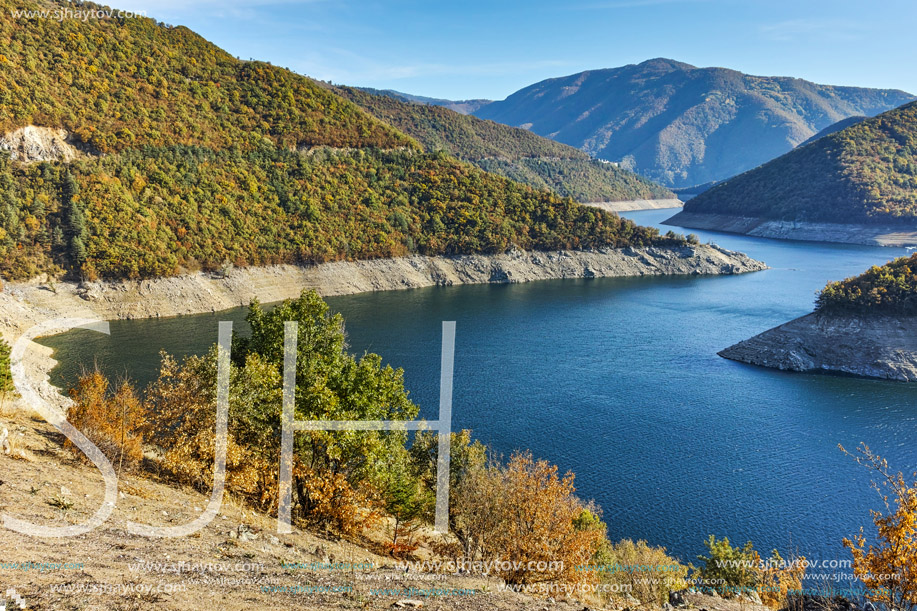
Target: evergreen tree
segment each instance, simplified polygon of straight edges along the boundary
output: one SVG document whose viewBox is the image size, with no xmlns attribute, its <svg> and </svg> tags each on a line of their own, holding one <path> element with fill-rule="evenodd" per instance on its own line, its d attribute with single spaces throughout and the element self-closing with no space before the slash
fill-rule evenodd
<svg viewBox="0 0 917 611">
<path fill-rule="evenodd" d="M 75 264 L 80 265 L 86 261 L 86 250 L 83 241 L 80 237 L 74 237 L 71 242 L 71 256 Z"/>
<path fill-rule="evenodd" d="M 11 349 L 9 345 L 0 337 L 0 393 L 11 392 L 14 390 L 11 373 L 11 361 L 10 357 Z"/>
<path fill-rule="evenodd" d="M 60 188 L 61 198 L 61 208 L 63 212 L 65 225 L 65 233 L 69 240 L 69 252 L 71 261 L 75 267 L 80 267 L 86 261 L 86 251 L 85 246 L 88 235 L 85 216 L 79 204 L 75 199 L 79 191 L 78 183 L 68 168 L 63 174 Z"/>
</svg>

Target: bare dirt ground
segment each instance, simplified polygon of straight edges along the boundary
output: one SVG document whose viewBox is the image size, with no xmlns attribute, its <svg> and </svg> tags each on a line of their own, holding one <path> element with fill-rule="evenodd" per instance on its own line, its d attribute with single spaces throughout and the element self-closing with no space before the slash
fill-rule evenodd
<svg viewBox="0 0 917 611">
<path fill-rule="evenodd" d="M 580 601 L 560 595 L 535 597 L 502 589 L 503 581 L 486 576 L 406 572 L 396 569 L 394 559 L 370 551 L 383 533 L 369 531 L 361 545 L 295 528 L 291 535 L 277 535 L 275 517 L 253 511 L 226 497 L 215 520 L 192 536 L 166 539 L 147 538 L 127 533 L 127 521 L 158 526 L 175 526 L 191 522 L 204 510 L 208 497 L 195 490 L 178 488 L 147 472 L 120 477 L 118 499 L 111 517 L 98 529 L 73 538 L 51 539 L 24 535 L 0 525 L 0 602 L 11 587 L 30 609 L 81 610 L 188 610 L 220 608 L 224 611 L 281 608 L 304 609 L 421 609 L 473 611 L 578 611 L 604 608 L 594 599 Z M 105 498 L 101 473 L 62 446 L 63 436 L 36 416 L 7 407 L 0 409 L 0 434 L 5 427 L 10 433 L 9 455 L 0 448 L 0 514 L 47 526 L 80 524 L 93 515 Z M 737 603 L 710 596 L 690 594 L 687 608 L 711 611 L 767 611 L 766 607 Z"/>
<path fill-rule="evenodd" d="M 118 502 L 110 519 L 99 529 L 74 538 L 50 539 L 27 536 L 0 526 L 0 598 L 11 587 L 26 601 L 27 609 L 219 609 L 230 610 L 280 608 L 315 609 L 371 609 L 410 608 L 479 610 L 492 609 L 514 610 L 551 608 L 580 611 L 585 605 L 571 601 L 548 602 L 512 592 L 498 591 L 502 582 L 484 577 L 403 573 L 394 569 L 394 561 L 352 543 L 295 529 L 292 535 L 276 535 L 276 518 L 251 511 L 226 498 L 217 519 L 193 536 L 170 539 L 154 539 L 127 534 L 127 521 L 160 526 L 174 526 L 192 521 L 206 507 L 207 497 L 194 490 L 175 488 L 152 478 L 130 475 L 121 477 Z M 85 522 L 103 502 L 104 485 L 100 474 L 61 446 L 63 437 L 44 422 L 6 410 L 0 424 L 11 432 L 11 454 L 0 453 L 0 513 L 42 525 L 61 526 Z M 282 567 L 284 563 L 309 567 L 292 569 Z M 449 592 L 430 597 L 432 589 Z"/>
</svg>

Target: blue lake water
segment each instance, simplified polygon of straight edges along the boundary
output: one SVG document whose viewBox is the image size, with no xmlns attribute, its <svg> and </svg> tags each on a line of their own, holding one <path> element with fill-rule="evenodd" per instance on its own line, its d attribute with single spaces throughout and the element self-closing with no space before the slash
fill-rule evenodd
<svg viewBox="0 0 917 611">
<path fill-rule="evenodd" d="M 696 231 L 700 237 L 765 261 L 772 269 L 741 276 L 568 280 L 512 285 L 465 286 L 355 295 L 327 299 L 345 317 L 352 352 L 372 351 L 405 370 L 406 383 L 425 417 L 435 418 L 438 400 L 441 320 L 457 320 L 454 428 L 466 428 L 504 455 L 523 448 L 576 473 L 578 492 L 602 505 L 611 538 L 640 538 L 665 547 L 686 561 L 694 560 L 708 534 L 753 541 L 760 551 L 793 549 L 812 559 L 848 558 L 840 540 L 870 523 L 869 509 L 882 505 L 866 471 L 836 449 L 840 442 L 850 449 L 864 441 L 904 472 L 917 470 L 917 385 L 818 375 L 784 373 L 735 363 L 716 356 L 717 350 L 811 311 L 815 292 L 829 280 L 846 277 L 906 253 L 901 249 L 779 241 Z M 62 386 L 95 360 L 106 373 L 147 381 L 155 375 L 160 348 L 178 354 L 202 351 L 216 340 L 217 320 L 242 320 L 244 311 L 155 320 L 113 322 L 111 338 L 81 330 L 41 341 L 56 348 L 61 363 L 52 376 Z M 673 213 L 669 210 L 624 213 L 641 224 L 656 225 Z"/>
</svg>

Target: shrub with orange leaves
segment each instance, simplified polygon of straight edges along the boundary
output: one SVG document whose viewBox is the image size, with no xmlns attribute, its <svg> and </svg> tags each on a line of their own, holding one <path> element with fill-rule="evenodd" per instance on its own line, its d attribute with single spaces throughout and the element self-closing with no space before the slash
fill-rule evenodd
<svg viewBox="0 0 917 611">
<path fill-rule="evenodd" d="M 298 460 L 293 468 L 294 483 L 301 505 L 301 514 L 303 521 L 311 525 L 322 527 L 327 530 L 350 536 L 358 534 L 361 527 L 366 526 L 360 510 L 370 504 L 370 499 L 362 488 L 354 488 L 343 474 L 317 471 L 304 466 Z"/>
<path fill-rule="evenodd" d="M 883 498 L 887 512 L 871 511 L 877 531 L 876 543 L 868 543 L 862 529 L 851 539 L 844 538 L 843 543 L 852 552 L 854 569 L 857 578 L 867 587 L 866 597 L 871 601 L 881 603 L 890 609 L 906 610 L 917 608 L 917 473 L 913 474 L 914 483 L 907 481 L 901 472 L 891 474 L 887 461 L 875 454 L 863 443 L 854 457 L 840 445 L 841 450 L 855 458 L 857 462 L 877 474 L 881 483 L 873 482 L 873 486 Z"/>
<path fill-rule="evenodd" d="M 453 447 L 458 446 L 461 468 L 452 472 L 453 482 L 450 509 L 450 527 L 461 543 L 464 556 L 467 560 L 499 561 L 492 573 L 509 583 L 525 585 L 544 584 L 569 585 L 596 581 L 596 574 L 578 572 L 576 567 L 588 564 L 606 540 L 604 524 L 598 521 L 599 527 L 584 527 L 583 512 L 590 508 L 575 496 L 574 477 L 569 473 L 561 478 L 556 465 L 534 459 L 530 453 L 515 453 L 507 465 L 485 460 L 482 446 L 469 443 L 467 432 L 453 436 Z"/>
<path fill-rule="evenodd" d="M 786 608 L 788 595 L 802 590 L 802 582 L 805 577 L 807 563 L 805 557 L 799 557 L 786 560 L 781 557 L 777 550 L 773 550 L 771 557 L 765 562 L 761 561 L 760 557 L 756 551 L 753 554 L 761 567 L 758 578 L 758 590 L 761 600 L 765 605 L 774 609 Z"/>
<path fill-rule="evenodd" d="M 216 417 L 215 400 L 215 375 L 216 349 L 202 357 L 192 356 L 179 363 L 171 356 L 163 355 L 159 378 L 148 388 L 148 418 L 144 429 L 148 440 L 162 450 L 162 466 L 181 482 L 205 491 L 213 485 Z M 232 374 L 232 388 L 237 390 L 230 395 L 230 424 L 227 438 L 226 489 L 243 497 L 257 507 L 267 510 L 276 508 L 278 503 L 277 465 L 279 453 L 271 452 L 266 446 L 253 443 L 243 418 L 238 417 L 240 406 L 249 401 L 271 401 L 279 391 L 273 391 L 269 383 L 277 380 L 271 377 L 266 386 L 247 384 L 246 374 L 235 369 Z M 261 388 L 268 396 L 256 396 Z"/>
<path fill-rule="evenodd" d="M 500 501 L 497 506 L 500 517 L 500 526 L 489 539 L 488 545 L 493 554 L 515 562 L 510 570 L 501 570 L 499 574 L 507 583 L 524 584 L 547 582 L 575 583 L 589 578 L 575 571 L 577 566 L 588 564 L 604 539 L 604 532 L 597 529 L 578 529 L 575 524 L 585 506 L 575 495 L 574 474 L 568 473 L 560 478 L 557 467 L 543 460 L 535 460 L 528 452 L 514 454 L 501 472 Z M 530 570 L 530 566 L 548 566 L 547 570 Z"/>
<path fill-rule="evenodd" d="M 141 430 L 145 423 L 145 411 L 132 385 L 127 382 L 121 383 L 113 393 L 109 393 L 109 380 L 97 370 L 80 377 L 76 386 L 69 391 L 74 404 L 68 409 L 67 420 L 97 446 L 115 466 L 119 473 L 125 466 L 131 469 L 137 466 L 143 455 Z M 65 445 L 72 449 L 76 448 L 68 438 Z"/>
</svg>

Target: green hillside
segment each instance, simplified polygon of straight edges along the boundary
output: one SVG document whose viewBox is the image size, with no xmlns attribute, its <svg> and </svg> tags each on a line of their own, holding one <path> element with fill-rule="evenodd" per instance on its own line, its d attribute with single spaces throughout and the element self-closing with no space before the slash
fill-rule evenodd
<svg viewBox="0 0 917 611">
<path fill-rule="evenodd" d="M 375 95 L 387 96 L 401 101 L 419 104 L 439 106 L 444 107 L 464 115 L 470 114 L 482 107 L 493 102 L 492 100 L 484 99 L 451 100 L 415 95 L 389 89 L 382 90 L 366 87 L 360 87 L 359 89 L 368 93 Z"/>
<path fill-rule="evenodd" d="M 823 137 L 842 130 L 848 127 L 868 118 L 865 116 L 855 115 L 841 120 L 823 129 L 811 137 L 800 144 L 799 146 L 803 146 Z"/>
<path fill-rule="evenodd" d="M 47 270 L 54 262 L 75 268 L 85 277 L 145 277 L 167 275 L 201 268 L 214 269 L 228 262 L 237 265 L 316 262 L 398 256 L 416 252 L 427 255 L 502 252 L 512 247 L 543 250 L 665 243 L 654 230 L 484 172 L 442 154 L 425 155 L 401 152 L 320 150 L 309 156 L 267 146 L 248 152 L 187 147 L 148 148 L 62 166 L 43 163 L 28 166 L 0 161 L 0 210 L 6 247 L 0 270 L 7 277 L 23 277 Z"/>
<path fill-rule="evenodd" d="M 892 223 L 913 224 L 917 215 L 917 103 L 911 103 L 814 141 L 764 165 L 718 185 L 686 203 L 684 212 L 722 214 L 781 220 L 887 224 Z"/>
<path fill-rule="evenodd" d="M 414 140 L 309 79 L 263 63 L 238 61 L 185 28 L 171 28 L 147 19 L 55 19 L 5 17 L 0 22 L 0 134 L 29 125 L 67 129 L 89 152 L 72 161 L 21 162 L 0 154 L 0 276 L 16 279 L 65 272 L 76 278 L 150 277 L 225 266 L 388 257 L 411 253 L 446 254 L 504 251 L 511 248 L 544 249 L 663 244 L 674 241 L 620 218 L 482 171 L 445 153 L 422 153 Z M 0 11 L 49 9 L 68 5 L 0 0 Z"/>
<path fill-rule="evenodd" d="M 241 62 L 184 27 L 167 27 L 149 19 L 66 19 L 11 17 L 12 11 L 47 10 L 74 5 L 49 2 L 0 0 L 0 133 L 29 124 L 64 128 L 103 154 L 144 145 L 163 146 L 182 144 L 221 148 L 231 146 L 251 147 L 263 137 L 283 147 L 316 146 L 384 147 L 411 146 L 410 140 L 304 77 L 263 62 Z"/>
<path fill-rule="evenodd" d="M 836 282 L 831 282 L 819 293 L 816 303 L 816 309 L 821 312 L 842 313 L 849 312 L 917 316 L 917 252 L 909 257 L 900 257 L 882 266 L 874 266 L 861 275 Z"/>
<path fill-rule="evenodd" d="M 462 114 L 439 106 L 413 103 L 384 95 L 376 95 L 361 89 L 341 87 L 334 89 L 378 118 L 415 139 L 429 152 L 443 151 L 476 165 L 484 170 L 502 175 L 537 188 L 549 189 L 560 195 L 571 197 L 581 202 L 611 201 L 672 198 L 674 194 L 644 178 L 610 164 L 595 160 L 582 151 L 524 130 Z"/>
</svg>

